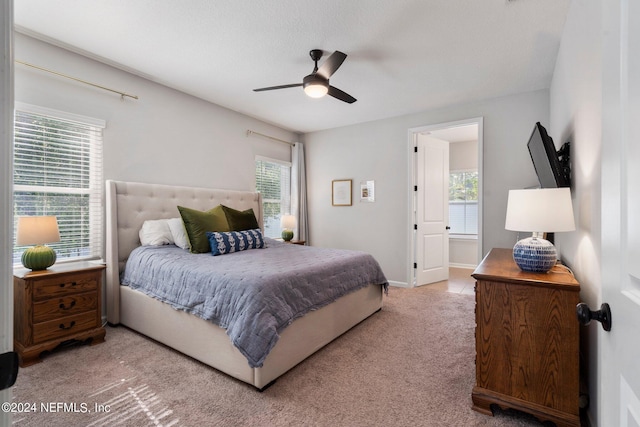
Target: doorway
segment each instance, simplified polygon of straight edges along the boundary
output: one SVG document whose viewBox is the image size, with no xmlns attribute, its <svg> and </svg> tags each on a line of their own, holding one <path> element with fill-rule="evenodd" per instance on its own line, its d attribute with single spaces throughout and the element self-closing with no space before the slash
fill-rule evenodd
<svg viewBox="0 0 640 427">
<path fill-rule="evenodd" d="M 448 272 L 449 266 L 468 268 L 475 268 L 482 256 L 482 153 L 483 119 L 480 117 L 457 121 L 423 126 L 409 129 L 409 169 L 408 173 L 409 187 L 409 248 L 408 252 L 411 256 L 408 273 L 408 283 L 413 287 L 447 279 L 438 275 L 437 270 Z M 419 145 L 424 150 L 424 141 L 431 138 L 447 141 L 447 164 L 442 166 L 446 168 L 448 177 L 453 180 L 454 185 L 443 192 L 434 191 L 433 186 L 438 186 L 432 179 L 440 174 L 439 160 L 432 157 L 441 155 L 435 150 L 431 155 L 429 150 L 420 152 Z M 429 225 L 430 218 L 424 214 L 432 207 L 446 204 L 447 212 L 451 207 L 451 214 L 447 213 L 444 224 L 439 224 L 435 217 Z M 440 238 L 445 239 L 447 244 L 427 246 L 426 242 L 438 242 Z M 432 235 L 428 228 L 435 225 L 438 232 Z M 432 253 L 439 250 L 447 253 Z"/>
</svg>

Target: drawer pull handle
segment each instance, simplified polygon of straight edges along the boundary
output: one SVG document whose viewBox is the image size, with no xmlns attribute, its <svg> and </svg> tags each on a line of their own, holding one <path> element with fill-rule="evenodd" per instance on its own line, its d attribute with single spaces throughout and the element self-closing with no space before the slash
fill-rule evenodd
<svg viewBox="0 0 640 427">
<path fill-rule="evenodd" d="M 70 284 L 73 288 L 74 287 L 77 285 L 77 281 L 76 283 L 75 281 Z M 66 286 L 66 283 L 63 283 L 59 285 L 62 289 L 63 288 Z"/>
<path fill-rule="evenodd" d="M 74 307 L 76 303 L 76 300 L 72 300 L 68 307 L 65 307 L 64 302 L 63 302 L 59 304 L 59 308 L 63 310 L 68 310 Z"/>
<path fill-rule="evenodd" d="M 68 330 L 72 328 L 75 324 L 77 322 L 73 321 L 71 322 L 70 323 L 68 327 L 67 326 L 66 328 L 64 324 L 60 324 L 59 327 L 60 329 L 64 330 Z"/>
</svg>

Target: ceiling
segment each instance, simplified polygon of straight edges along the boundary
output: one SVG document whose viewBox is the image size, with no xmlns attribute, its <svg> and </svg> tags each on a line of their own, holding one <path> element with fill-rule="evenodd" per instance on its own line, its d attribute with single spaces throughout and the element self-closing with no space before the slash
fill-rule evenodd
<svg viewBox="0 0 640 427">
<path fill-rule="evenodd" d="M 427 134 L 446 141 L 452 143 L 474 141 L 478 140 L 478 124 L 469 124 L 471 125 L 454 126 L 437 129 L 425 132 L 422 134 Z"/>
<path fill-rule="evenodd" d="M 453 105 L 549 87 L 570 0 L 279 0 L 181 0 L 17 0 L 14 5 L 17 30 L 225 107 L 293 131 L 304 133 L 408 114 Z M 254 88 L 300 82 L 314 68 L 308 52 L 312 49 L 323 49 L 326 57 L 337 49 L 349 55 L 341 67 L 330 79 L 331 84 L 357 98 L 357 102 L 348 104 L 327 96 L 319 99 L 308 98 L 300 87 L 256 93 Z"/>
</svg>

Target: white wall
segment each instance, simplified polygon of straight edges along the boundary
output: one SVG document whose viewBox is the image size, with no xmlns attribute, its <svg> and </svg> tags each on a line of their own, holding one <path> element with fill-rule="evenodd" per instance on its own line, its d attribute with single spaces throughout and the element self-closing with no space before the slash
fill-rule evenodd
<svg viewBox="0 0 640 427">
<path fill-rule="evenodd" d="M 601 265 L 600 261 L 601 243 L 601 193 L 606 190 L 601 188 L 602 110 L 602 0 L 582 0 L 572 2 L 565 26 L 550 91 L 550 134 L 558 146 L 562 142 L 571 141 L 572 183 L 571 187 L 577 231 L 570 233 L 560 233 L 556 235 L 556 245 L 563 258 L 573 270 L 581 286 L 581 299 L 593 307 L 599 307 L 601 288 Z M 590 415 L 593 421 L 598 419 L 597 402 L 600 383 L 597 364 L 597 328 L 582 328 L 581 347 L 587 368 L 590 394 Z"/>
<path fill-rule="evenodd" d="M 449 239 L 449 263 L 450 267 L 467 268 L 475 268 L 478 264 L 478 240 L 474 239 L 456 238 L 454 237 Z"/>
<path fill-rule="evenodd" d="M 408 281 L 407 273 L 410 260 L 408 237 L 409 181 L 408 175 L 409 159 L 408 129 L 476 117 L 484 116 L 484 228 L 483 253 L 494 247 L 512 247 L 516 240 L 516 233 L 504 230 L 504 223 L 508 190 L 536 185 L 537 180 L 526 146 L 535 121 L 549 122 L 549 91 L 542 90 L 469 104 L 307 134 L 305 138 L 306 145 L 309 203 L 310 243 L 315 246 L 350 248 L 369 252 L 376 258 L 390 281 L 406 285 Z M 351 177 L 355 185 L 364 180 L 376 180 L 376 203 L 361 203 L 355 199 L 352 207 L 332 207 L 331 202 L 331 180 Z"/>
<path fill-rule="evenodd" d="M 244 190 L 255 190 L 255 175 L 254 158 L 255 154 L 290 161 L 290 149 L 288 145 L 253 136 L 246 137 L 247 129 L 291 141 L 298 139 L 295 134 L 90 59 L 21 34 L 16 34 L 16 59 L 139 96 L 139 101 L 128 98 L 121 100 L 119 95 L 108 92 L 18 64 L 15 71 L 15 97 L 17 101 L 107 120 L 107 126 L 104 133 L 104 165 L 105 179 L 111 179 Z"/>
<path fill-rule="evenodd" d="M 449 155 L 450 161 L 449 163 L 450 171 L 462 171 L 478 169 L 478 140 L 470 141 L 453 142 L 449 144 L 450 156 Z"/>
</svg>

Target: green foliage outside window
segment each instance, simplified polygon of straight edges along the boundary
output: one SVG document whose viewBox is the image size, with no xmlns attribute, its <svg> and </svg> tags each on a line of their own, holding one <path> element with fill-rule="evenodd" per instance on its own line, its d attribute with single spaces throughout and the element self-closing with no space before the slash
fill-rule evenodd
<svg viewBox="0 0 640 427">
<path fill-rule="evenodd" d="M 467 201 L 478 200 L 478 175 L 477 170 L 473 172 L 454 172 L 450 174 L 449 191 L 449 201 Z"/>
</svg>

